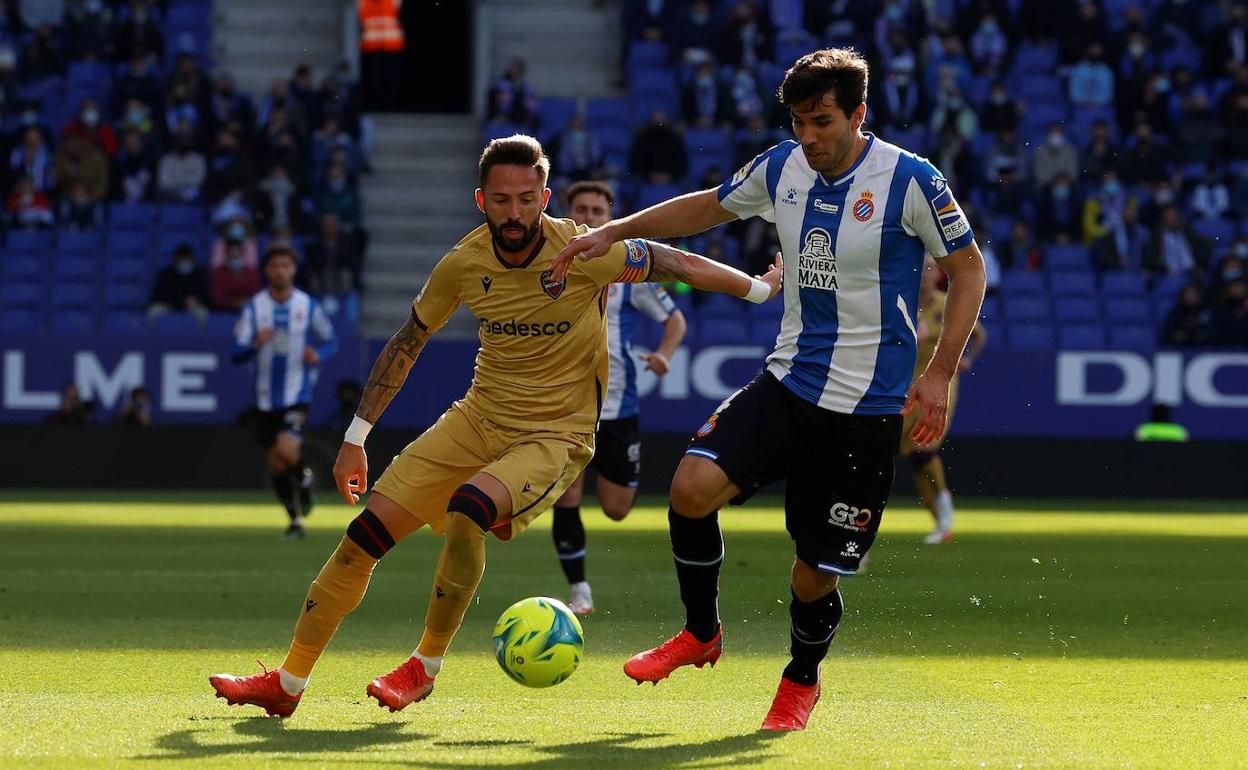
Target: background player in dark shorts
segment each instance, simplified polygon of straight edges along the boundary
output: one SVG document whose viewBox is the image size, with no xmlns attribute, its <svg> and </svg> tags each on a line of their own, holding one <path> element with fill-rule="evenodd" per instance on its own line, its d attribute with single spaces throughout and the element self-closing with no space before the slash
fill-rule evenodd
<svg viewBox="0 0 1248 770">
<path fill-rule="evenodd" d="M 631 341 L 639 312 L 664 325 L 663 337 L 656 351 L 639 356 L 649 370 L 662 377 L 668 370 L 668 359 L 682 341 L 686 328 L 684 317 L 661 287 L 651 284 L 627 285 L 615 284 L 608 288 L 607 307 L 610 368 L 592 464 L 598 475 L 596 494 L 605 515 L 614 521 L 624 520 L 634 504 L 641 466 L 641 444 L 635 364 Z M 552 534 L 560 565 L 569 584 L 569 607 L 579 615 L 588 615 L 594 611 L 592 591 L 585 575 L 586 536 L 580 512 L 585 475 L 580 476 L 553 507 Z M 565 194 L 569 217 L 577 223 L 597 227 L 611 220 L 614 191 L 603 182 L 585 181 L 571 185 Z"/>
</svg>

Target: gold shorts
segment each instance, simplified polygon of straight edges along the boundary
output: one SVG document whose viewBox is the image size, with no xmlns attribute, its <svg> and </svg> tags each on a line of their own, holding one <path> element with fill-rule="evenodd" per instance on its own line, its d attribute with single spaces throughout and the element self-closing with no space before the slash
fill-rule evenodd
<svg viewBox="0 0 1248 770">
<path fill-rule="evenodd" d="M 511 495 L 512 514 L 497 521 L 490 531 L 504 541 L 524 530 L 534 518 L 550 507 L 576 479 L 594 455 L 593 433 L 551 432 L 502 426 L 457 401 L 441 416 L 438 421 L 396 456 L 376 483 L 374 491 L 390 499 L 442 535 L 447 527 L 447 506 L 454 491 L 478 472 L 485 472 L 502 482 Z"/>
<path fill-rule="evenodd" d="M 958 393 L 959 377 L 955 376 L 951 384 L 944 431 L 939 438 L 928 447 L 927 451 L 935 451 L 939 449 L 948 433 L 954 415 Z M 914 409 L 904 417 L 899 454 L 904 457 L 908 457 L 914 449 L 909 437 L 918 416 L 918 410 Z"/>
</svg>

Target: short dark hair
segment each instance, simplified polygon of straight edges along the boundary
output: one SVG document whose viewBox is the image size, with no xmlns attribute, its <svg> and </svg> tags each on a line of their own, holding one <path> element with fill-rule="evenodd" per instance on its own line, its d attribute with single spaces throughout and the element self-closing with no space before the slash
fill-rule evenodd
<svg viewBox="0 0 1248 770">
<path fill-rule="evenodd" d="M 288 256 L 298 267 L 299 261 L 298 256 L 291 245 L 281 242 L 276 242 L 270 244 L 266 249 L 262 259 L 262 266 L 267 266 L 271 259 L 281 256 Z"/>
<path fill-rule="evenodd" d="M 848 118 L 862 104 L 866 101 L 869 69 L 867 61 L 854 48 L 830 48 L 817 50 L 801 57 L 788 69 L 778 91 L 778 97 L 781 104 L 790 108 L 832 92 L 837 104 Z"/>
<path fill-rule="evenodd" d="M 607 201 L 609 206 L 615 206 L 615 195 L 613 189 L 605 182 L 594 180 L 584 180 L 574 183 L 565 190 L 565 202 L 569 207 L 575 198 L 581 194 L 590 193 L 602 195 Z"/>
<path fill-rule="evenodd" d="M 550 162 L 538 140 L 530 136 L 522 134 L 516 134 L 511 136 L 492 140 L 483 151 L 479 163 L 479 184 L 483 189 L 491 169 L 497 165 L 513 165 L 538 168 L 544 183 L 548 177 L 550 169 Z"/>
</svg>

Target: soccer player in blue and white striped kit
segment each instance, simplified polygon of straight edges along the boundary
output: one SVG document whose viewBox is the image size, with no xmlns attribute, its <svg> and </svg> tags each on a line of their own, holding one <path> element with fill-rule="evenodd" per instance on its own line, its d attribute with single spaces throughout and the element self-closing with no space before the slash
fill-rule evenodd
<svg viewBox="0 0 1248 770">
<path fill-rule="evenodd" d="M 791 656 L 762 729 L 779 731 L 803 729 L 820 694 L 819 668 L 844 613 L 838 579 L 856 572 L 874 540 L 891 487 L 903 413 L 920 412 L 910 439 L 923 447 L 942 435 L 951 382 L 980 309 L 985 283 L 983 260 L 970 228 L 944 177 L 929 161 L 862 131 L 866 113 L 868 63 L 851 49 L 825 49 L 803 56 L 787 71 L 778 98 L 790 112 L 794 137 L 755 158 L 719 188 L 677 197 L 570 241 L 553 268 L 561 270 L 577 256 L 594 259 L 616 240 L 633 237 L 680 237 L 738 218 L 760 216 L 776 224 L 783 252 L 785 310 L 775 348 L 761 374 L 723 403 L 694 436 L 672 482 L 669 529 L 687 624 L 677 636 L 628 660 L 624 672 L 637 681 L 660 681 L 680 666 L 713 664 L 721 655 L 723 635 L 717 611 L 718 577 L 724 554 L 717 510 L 728 502 L 741 503 L 766 484 L 786 479 L 786 527 L 795 544 L 791 586 Z M 936 257 L 950 278 L 943 331 L 930 364 L 911 386 L 916 361 L 918 296 L 926 251 Z"/>
<path fill-rule="evenodd" d="M 686 321 L 665 290 L 656 284 L 610 284 L 607 300 L 609 373 L 599 419 L 592 465 L 598 474 L 596 493 L 604 514 L 614 521 L 622 521 L 634 506 L 641 466 L 640 407 L 637 386 L 637 365 L 633 359 L 632 340 L 639 312 L 664 325 L 662 337 L 656 351 L 640 356 L 647 369 L 662 377 L 668 372 L 670 358 L 685 337 Z M 584 481 L 583 472 L 553 507 L 552 534 L 560 564 L 570 587 L 569 607 L 579 615 L 590 615 L 594 609 L 592 593 L 585 571 L 587 540 L 580 512 Z M 615 193 L 605 182 L 580 180 L 566 190 L 567 216 L 577 223 L 599 228 L 611 219 Z"/>
<path fill-rule="evenodd" d="M 266 451 L 266 465 L 275 493 L 287 512 L 290 522 L 285 534 L 287 540 L 302 539 L 305 534 L 302 521 L 312 508 L 311 489 L 314 477 L 301 458 L 302 433 L 320 363 L 338 348 L 332 324 L 318 301 L 293 285 L 297 267 L 296 254 L 288 247 L 280 244 L 268 247 L 263 260 L 268 286 L 247 302 L 235 327 L 235 363 L 254 361 L 258 415 L 257 440 Z"/>
</svg>

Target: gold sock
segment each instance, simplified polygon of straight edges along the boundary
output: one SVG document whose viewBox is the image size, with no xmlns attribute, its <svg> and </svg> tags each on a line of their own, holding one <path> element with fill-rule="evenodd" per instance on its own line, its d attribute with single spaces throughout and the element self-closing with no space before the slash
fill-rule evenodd
<svg viewBox="0 0 1248 770">
<path fill-rule="evenodd" d="M 461 624 L 465 613 L 480 582 L 485 566 L 485 534 L 476 523 L 463 514 L 455 513 L 452 517 L 446 536 L 446 541 L 438 562 L 426 617 L 425 628 L 417 650 L 422 655 L 428 657 L 440 657 L 444 655 Z"/>
<path fill-rule="evenodd" d="M 345 536 L 311 585 L 300 612 L 293 639 L 282 669 L 295 677 L 308 678 L 315 664 L 330 642 L 344 617 L 357 607 L 365 593 L 373 570 L 378 561 Z"/>
</svg>

